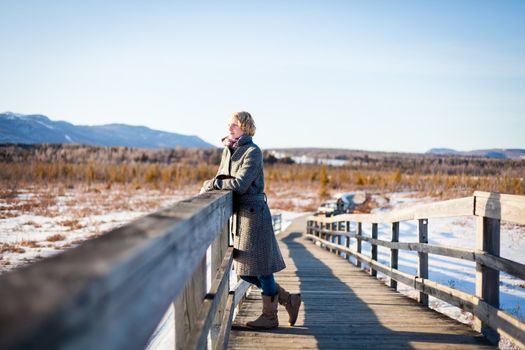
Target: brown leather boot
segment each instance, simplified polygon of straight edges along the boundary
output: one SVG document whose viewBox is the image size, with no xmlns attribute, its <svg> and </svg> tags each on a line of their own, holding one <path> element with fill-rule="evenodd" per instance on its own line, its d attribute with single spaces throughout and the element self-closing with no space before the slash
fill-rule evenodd
<svg viewBox="0 0 525 350">
<path fill-rule="evenodd" d="M 278 327 L 279 323 L 278 322 L 277 312 L 278 302 L 278 295 L 272 296 L 268 296 L 262 295 L 262 302 L 263 308 L 262 313 L 256 320 L 247 322 L 247 326 L 252 328 L 263 329 L 269 329 Z"/>
<path fill-rule="evenodd" d="M 297 319 L 299 310 L 302 302 L 300 293 L 292 294 L 288 292 L 277 283 L 279 304 L 285 306 L 289 316 L 289 322 L 288 320 L 290 326 L 294 326 Z"/>
</svg>

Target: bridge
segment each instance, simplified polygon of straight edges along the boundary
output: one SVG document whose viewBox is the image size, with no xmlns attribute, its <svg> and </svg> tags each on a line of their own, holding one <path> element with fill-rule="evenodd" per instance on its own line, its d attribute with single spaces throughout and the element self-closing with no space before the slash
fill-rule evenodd
<svg viewBox="0 0 525 350">
<path fill-rule="evenodd" d="M 255 331 L 244 326 L 246 320 L 256 318 L 261 308 L 259 292 L 238 281 L 232 270 L 232 252 L 229 220 L 232 215 L 232 197 L 230 192 L 214 192 L 193 197 L 139 219 L 56 256 L 0 276 L 0 349 L 137 349 L 154 348 L 154 339 L 161 334 L 169 339 L 169 348 L 186 349 L 237 349 L 252 348 L 298 349 L 365 348 L 398 349 L 492 349 L 502 335 L 525 349 L 525 322 L 499 309 L 499 276 L 500 270 L 525 280 L 525 265 L 500 257 L 500 220 L 525 225 L 525 197 L 479 192 L 470 197 L 440 202 L 383 214 L 346 214 L 328 218 L 311 216 L 299 218 L 277 237 L 288 267 L 275 276 L 288 291 L 301 291 L 304 302 L 295 327 L 287 326 L 285 310 L 280 307 L 280 328 L 266 331 Z M 476 217 L 477 228 L 472 237 L 476 242 L 475 249 L 437 246 L 428 243 L 428 219 L 461 215 Z M 429 280 L 429 253 L 475 262 L 476 266 L 476 292 L 471 294 Z M 436 297 L 474 314 L 473 329 L 428 308 L 428 296 Z M 411 275 L 398 269 L 398 250 L 417 251 L 418 275 Z M 399 223 L 408 220 L 418 221 L 418 243 L 399 242 Z M 407 284 L 419 292 L 416 301 L 397 292 L 398 283 Z M 378 239 L 379 223 L 392 225 L 390 239 Z M 390 264 L 378 261 L 378 246 L 390 250 Z M 362 224 L 371 224 L 371 235 L 364 235 Z M 363 241 L 371 246 L 369 253 L 361 249 Z M 388 277 L 387 284 L 377 278 L 378 273 Z"/>
</svg>

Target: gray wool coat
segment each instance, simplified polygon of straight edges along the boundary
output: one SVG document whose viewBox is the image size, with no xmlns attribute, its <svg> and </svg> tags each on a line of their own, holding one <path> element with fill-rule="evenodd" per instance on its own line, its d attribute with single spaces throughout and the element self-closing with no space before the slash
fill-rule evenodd
<svg viewBox="0 0 525 350">
<path fill-rule="evenodd" d="M 233 191 L 234 212 L 236 213 L 236 224 L 233 229 L 235 234 L 234 247 L 234 267 L 238 275 L 258 276 L 270 274 L 285 269 L 285 264 L 283 259 L 274 234 L 271 216 L 264 192 L 263 158 L 262 153 L 258 146 L 253 143 L 251 136 L 243 135 L 238 142 L 238 147 L 233 152 L 226 146 L 223 152 L 220 165 L 216 177 L 203 183 L 205 190 L 229 190 Z"/>
</svg>

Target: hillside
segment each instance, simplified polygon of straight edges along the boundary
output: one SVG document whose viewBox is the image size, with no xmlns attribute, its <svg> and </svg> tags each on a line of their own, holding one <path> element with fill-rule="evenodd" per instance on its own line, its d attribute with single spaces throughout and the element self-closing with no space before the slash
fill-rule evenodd
<svg viewBox="0 0 525 350">
<path fill-rule="evenodd" d="M 206 142 L 197 136 L 191 136 L 155 130 L 142 126 L 134 126 L 123 124 L 111 124 L 94 126 L 76 125 L 62 121 L 54 121 L 43 115 L 25 115 L 8 112 L 0 114 L 0 143 L 31 144 L 78 144 L 102 146 L 118 146 L 142 148 L 173 148 L 177 147 L 196 148 L 214 148 L 215 146 Z"/>
</svg>

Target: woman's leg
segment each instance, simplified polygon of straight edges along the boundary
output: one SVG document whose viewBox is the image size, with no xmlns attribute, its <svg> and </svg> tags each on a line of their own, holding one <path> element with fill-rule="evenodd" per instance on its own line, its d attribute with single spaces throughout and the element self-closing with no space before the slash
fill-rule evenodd
<svg viewBox="0 0 525 350">
<path fill-rule="evenodd" d="M 272 273 L 271 275 L 257 276 L 258 281 L 260 282 L 260 286 L 262 290 L 262 296 L 261 296 L 263 307 L 262 314 L 254 321 L 247 322 L 247 326 L 259 329 L 269 329 L 278 327 L 278 323 L 277 310 L 278 306 L 277 287 Z"/>
<path fill-rule="evenodd" d="M 269 274 L 271 275 L 264 275 L 258 276 L 261 286 L 263 296 L 264 295 L 272 297 L 276 295 L 278 291 L 276 283 L 273 274 Z"/>
<path fill-rule="evenodd" d="M 240 278 L 247 282 L 255 285 L 259 288 L 261 288 L 261 284 L 259 279 L 255 276 L 241 275 Z"/>
<path fill-rule="evenodd" d="M 279 304 L 284 305 L 289 315 L 289 325 L 291 326 L 295 325 L 298 315 L 302 300 L 301 298 L 301 294 L 299 293 L 294 294 L 290 293 L 278 284 L 276 284 L 278 292 L 278 298 Z"/>
</svg>

